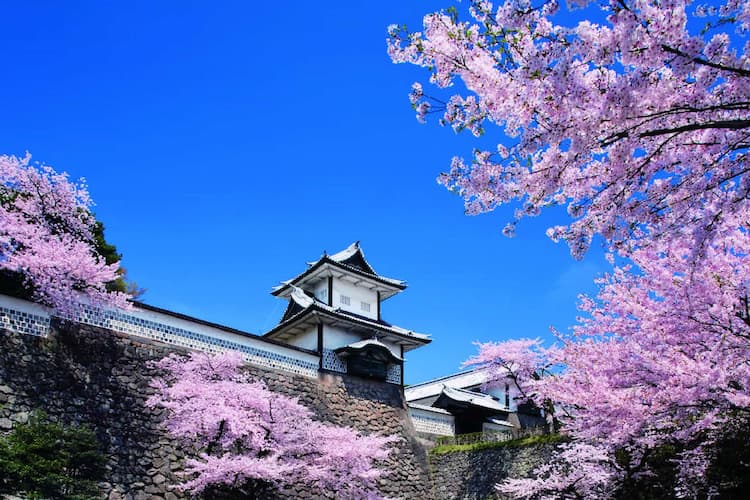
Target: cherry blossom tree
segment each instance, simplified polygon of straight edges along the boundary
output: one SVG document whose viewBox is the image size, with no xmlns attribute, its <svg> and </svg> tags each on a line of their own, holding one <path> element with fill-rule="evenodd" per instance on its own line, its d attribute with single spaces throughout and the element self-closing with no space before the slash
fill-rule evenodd
<svg viewBox="0 0 750 500">
<path fill-rule="evenodd" d="M 388 50 L 393 60 L 427 67 L 436 90 L 428 94 L 418 82 L 412 87 L 411 100 L 420 120 L 439 112 L 441 123 L 482 136 L 486 124 L 498 124 L 504 136 L 493 150 L 476 150 L 470 163 L 458 157 L 439 181 L 465 198 L 468 213 L 480 213 L 511 202 L 521 205 L 504 232 L 511 235 L 518 220 L 556 205 L 566 205 L 570 222 L 548 229 L 549 237 L 567 242 L 574 257 L 582 258 L 597 233 L 609 248 L 614 271 L 601 279 L 597 298 L 582 297 L 583 316 L 571 335 L 559 335 L 560 346 L 548 351 L 533 343 L 520 350 L 518 345 L 486 344 L 470 363 L 495 367 L 496 376 L 512 376 L 532 399 L 553 401 L 564 426 L 576 445 L 595 447 L 599 472 L 572 478 L 563 463 L 540 470 L 539 480 L 508 481 L 502 490 L 528 499 L 557 495 L 611 496 L 615 489 L 600 489 L 601 481 L 619 482 L 646 473 L 655 452 L 668 446 L 675 450 L 678 473 L 676 493 L 683 496 L 712 493 L 711 473 L 724 444 L 742 433 L 750 421 L 748 251 L 750 183 L 747 154 L 750 143 L 750 64 L 749 57 L 750 3 L 736 0 L 717 1 L 705 7 L 688 0 L 612 0 L 598 4 L 605 16 L 598 22 L 561 15 L 557 1 L 506 0 L 495 8 L 488 2 L 471 2 L 469 21 L 462 21 L 456 8 L 426 16 L 422 33 L 391 26 Z M 561 368 L 537 379 L 541 365 Z M 748 475 L 747 467 L 737 462 L 733 475 Z M 569 451 L 569 465 L 579 462 L 578 451 Z"/>
<path fill-rule="evenodd" d="M 476 343 L 479 353 L 462 364 L 466 367 L 482 367 L 487 375 L 485 384 L 489 387 L 495 384 L 504 384 L 509 380 L 513 382 L 523 400 L 529 400 L 534 402 L 537 397 L 535 385 L 542 377 L 549 374 L 552 367 L 550 348 L 543 348 L 543 343 L 540 338 L 532 339 L 523 338 L 498 342 Z"/>
<path fill-rule="evenodd" d="M 483 385 L 484 390 L 500 387 L 511 382 L 517 391 L 516 403 L 519 407 L 523 406 L 543 411 L 552 431 L 559 431 L 558 408 L 553 400 L 548 399 L 544 393 L 539 392 L 538 386 L 546 382 L 546 378 L 556 372 L 560 367 L 556 365 L 559 356 L 555 347 L 544 347 L 541 339 L 522 338 L 498 342 L 476 343 L 479 353 L 463 363 L 463 367 L 482 368 L 486 374 L 486 379 Z"/>
<path fill-rule="evenodd" d="M 648 473 L 650 456 L 666 445 L 676 447 L 677 493 L 685 497 L 708 492 L 714 487 L 710 471 L 723 442 L 743 433 L 750 420 L 750 312 L 748 288 L 750 237 L 747 231 L 738 229 L 722 247 L 708 246 L 701 266 L 696 266 L 691 258 L 692 240 L 682 241 L 676 238 L 657 252 L 651 247 L 635 250 L 630 261 L 600 279 L 600 292 L 596 298 L 582 297 L 581 307 L 585 314 L 569 336 L 558 333 L 561 345 L 545 350 L 538 340 L 525 339 L 479 345 L 479 353 L 467 363 L 489 369 L 489 383 L 513 379 L 524 395 L 540 405 L 550 401 L 565 431 L 578 444 L 596 447 L 599 458 L 588 466 L 601 468 L 599 475 L 588 474 L 570 482 L 556 473 L 578 469 L 562 463 L 539 471 L 541 480 L 512 480 L 502 485 L 503 491 L 526 499 L 532 488 L 540 495 L 555 485 L 578 488 L 581 495 L 607 477 L 616 482 Z M 750 468 L 739 462 L 732 465 L 735 478 L 750 475 Z M 576 456 L 573 448 L 567 458 Z"/>
<path fill-rule="evenodd" d="M 599 24 L 583 19 L 571 26 L 555 23 L 559 9 L 558 1 L 506 0 L 496 8 L 486 1 L 471 1 L 470 21 L 460 21 L 457 9 L 425 15 L 423 32 L 411 32 L 394 25 L 389 28 L 389 52 L 394 62 L 407 62 L 429 69 L 435 87 L 457 89 L 451 97 L 430 96 L 419 82 L 414 84 L 410 98 L 421 120 L 431 113 L 441 113 L 440 123 L 481 136 L 487 123 L 501 127 L 505 137 L 494 150 L 476 150 L 470 163 L 458 157 L 439 181 L 465 198 L 468 213 L 481 213 L 517 199 L 521 204 L 506 231 L 510 235 L 517 220 L 555 205 L 566 205 L 572 222 L 548 229 L 551 238 L 566 240 L 576 258 L 584 254 L 596 232 L 618 250 L 688 230 L 700 249 L 721 234 L 746 224 L 750 186 L 747 153 L 750 142 L 750 67 L 747 52 L 750 4 L 739 0 L 726 0 L 713 7 L 694 6 L 691 0 L 608 0 L 599 4 L 607 20 Z M 588 0 L 574 0 L 574 5 L 587 6 Z"/>
<path fill-rule="evenodd" d="M 117 263 L 109 264 L 97 253 L 95 236 L 96 222 L 90 210 L 92 203 L 85 184 L 70 181 L 66 174 L 58 174 L 49 166 L 32 166 L 29 155 L 23 158 L 1 155 L 0 160 L 0 270 L 9 273 L 20 273 L 26 286 L 32 289 L 35 299 L 54 308 L 58 312 L 71 313 L 82 300 L 98 305 L 127 307 L 126 294 L 107 292 L 106 284 L 118 279 Z"/>
<path fill-rule="evenodd" d="M 164 408 L 168 414 L 165 421 L 168 431 L 188 448 L 199 449 L 198 457 L 186 460 L 187 481 L 181 487 L 195 495 L 216 488 L 227 488 L 242 493 L 244 498 L 261 498 L 264 486 L 279 486 L 303 483 L 314 489 L 336 491 L 339 498 L 363 499 L 380 498 L 376 488 L 376 481 L 383 473 L 374 464 L 390 454 L 387 445 L 398 438 L 373 435 L 363 435 L 348 427 L 338 427 L 314 420 L 312 412 L 293 398 L 270 391 L 262 381 L 255 381 L 242 370 L 242 358 L 237 352 L 213 356 L 195 352 L 188 359 L 171 354 L 156 364 L 166 374 L 152 383 L 157 392 L 147 402 L 147 406 Z"/>
</svg>

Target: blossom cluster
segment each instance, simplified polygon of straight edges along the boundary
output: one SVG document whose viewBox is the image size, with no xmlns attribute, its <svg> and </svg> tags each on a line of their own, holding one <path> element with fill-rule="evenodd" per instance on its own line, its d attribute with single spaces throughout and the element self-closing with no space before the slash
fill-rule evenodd
<svg viewBox="0 0 750 500">
<path fill-rule="evenodd" d="M 164 408 L 168 414 L 165 423 L 168 431 L 189 448 L 201 450 L 197 456 L 186 461 L 187 481 L 181 486 L 195 495 L 214 487 L 223 486 L 246 492 L 261 483 L 279 486 L 302 483 L 318 489 L 336 491 L 339 498 L 380 499 L 375 482 L 383 473 L 375 464 L 389 456 L 388 445 L 398 438 L 375 435 L 363 435 L 351 428 L 331 425 L 315 420 L 313 413 L 296 399 L 269 390 L 263 382 L 254 380 L 242 370 L 242 357 L 235 353 L 216 355 L 193 353 L 188 359 L 173 354 L 155 364 L 166 373 L 163 378 L 155 379 L 152 384 L 156 392 L 147 402 L 147 406 Z"/>
<path fill-rule="evenodd" d="M 56 173 L 51 167 L 31 165 L 29 155 L 23 158 L 1 155 L 0 160 L 0 270 L 22 274 L 27 286 L 33 290 L 35 299 L 54 308 L 57 312 L 70 313 L 83 301 L 96 305 L 128 307 L 125 294 L 107 292 L 106 285 L 117 278 L 118 264 L 108 264 L 97 253 L 93 230 L 96 222 L 90 210 L 92 203 L 86 186 L 82 183 L 71 182 L 65 174 Z"/>
<path fill-rule="evenodd" d="M 465 198 L 468 213 L 480 213 L 517 199 L 524 207 L 516 217 L 534 216 L 547 206 L 566 205 L 573 221 L 549 230 L 550 237 L 566 241 L 575 257 L 584 255 L 594 234 L 601 234 L 617 248 L 656 239 L 680 226 L 689 227 L 696 241 L 709 240 L 726 228 L 738 227 L 732 213 L 748 211 L 748 136 L 750 128 L 750 63 L 745 48 L 738 52 L 736 46 L 746 40 L 750 21 L 748 2 L 728 0 L 719 8 L 702 11 L 710 28 L 706 34 L 689 32 L 688 20 L 696 14 L 691 0 L 612 0 L 602 4 L 608 23 L 600 25 L 583 19 L 572 27 L 553 23 L 558 1 L 507 0 L 495 8 L 490 2 L 472 1 L 471 21 L 460 21 L 454 10 L 426 15 L 422 32 L 409 32 L 395 25 L 390 27 L 388 51 L 394 62 L 406 62 L 430 69 L 430 82 L 439 88 L 464 89 L 448 98 L 433 98 L 417 83 L 410 97 L 421 121 L 429 113 L 443 112 L 441 123 L 480 135 L 486 122 L 501 126 L 506 137 L 495 151 L 477 150 L 471 162 L 458 157 L 438 181 Z"/>
</svg>

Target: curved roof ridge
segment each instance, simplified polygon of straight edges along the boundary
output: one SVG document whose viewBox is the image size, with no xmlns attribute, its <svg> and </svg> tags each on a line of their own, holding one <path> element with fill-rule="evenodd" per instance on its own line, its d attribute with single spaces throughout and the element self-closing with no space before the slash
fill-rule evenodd
<svg viewBox="0 0 750 500">
<path fill-rule="evenodd" d="M 392 289 L 383 296 L 382 300 L 394 295 L 407 287 L 407 282 L 403 280 L 385 277 L 378 274 L 372 267 L 366 259 L 358 240 L 343 250 L 330 256 L 326 252 L 317 260 L 306 263 L 308 267 L 304 272 L 289 280 L 282 281 L 280 285 L 272 288 L 272 295 L 281 295 L 293 284 L 316 272 L 323 266 L 334 266 L 343 271 L 355 273 L 367 279 L 371 279 L 384 285 L 386 289 Z"/>
<path fill-rule="evenodd" d="M 359 240 L 351 244 L 347 248 L 327 257 L 335 261 L 340 262 L 348 259 L 355 255 L 358 252 L 363 253 L 359 245 Z"/>
</svg>

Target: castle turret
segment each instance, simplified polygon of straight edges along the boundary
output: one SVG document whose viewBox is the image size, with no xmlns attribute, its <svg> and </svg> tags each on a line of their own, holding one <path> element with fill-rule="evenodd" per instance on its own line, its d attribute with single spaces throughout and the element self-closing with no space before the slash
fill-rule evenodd
<svg viewBox="0 0 750 500">
<path fill-rule="evenodd" d="M 308 264 L 308 269 L 294 278 L 284 282 L 273 290 L 272 295 L 288 299 L 289 303 L 278 325 L 263 336 L 304 348 L 315 350 L 321 355 L 321 370 L 351 374 L 403 384 L 403 353 L 431 342 L 428 336 L 390 324 L 381 318 L 381 302 L 406 289 L 406 282 L 378 275 L 366 259 L 359 243 L 355 242 L 344 250 L 332 255 L 323 254 L 321 258 Z"/>
</svg>

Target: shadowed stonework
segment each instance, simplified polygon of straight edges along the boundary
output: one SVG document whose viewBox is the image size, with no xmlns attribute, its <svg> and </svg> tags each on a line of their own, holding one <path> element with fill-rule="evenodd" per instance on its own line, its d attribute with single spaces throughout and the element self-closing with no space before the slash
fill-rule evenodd
<svg viewBox="0 0 750 500">
<path fill-rule="evenodd" d="M 143 404 L 152 392 L 148 385 L 156 372 L 148 363 L 172 352 L 186 353 L 186 350 L 119 335 L 111 331 L 85 325 L 54 322 L 49 337 L 37 337 L 0 330 L 0 432 L 8 432 L 15 422 L 24 422 L 33 410 L 42 410 L 61 422 L 87 425 L 95 431 L 108 458 L 106 480 L 101 486 L 103 496 L 110 498 L 175 499 L 183 496 L 176 488 L 184 454 L 165 433 L 161 425 L 163 414 L 161 409 L 149 409 Z M 249 371 L 265 381 L 271 390 L 297 397 L 323 420 L 334 424 L 351 426 L 366 433 L 396 434 L 402 438 L 382 467 L 390 473 L 379 481 L 381 493 L 394 498 L 415 499 L 429 498 L 430 491 L 425 453 L 416 440 L 406 411 L 401 386 L 343 375 L 323 373 L 316 379 L 250 365 Z M 274 493 L 275 498 L 333 498 L 333 492 L 312 492 L 301 486 Z"/>
</svg>

